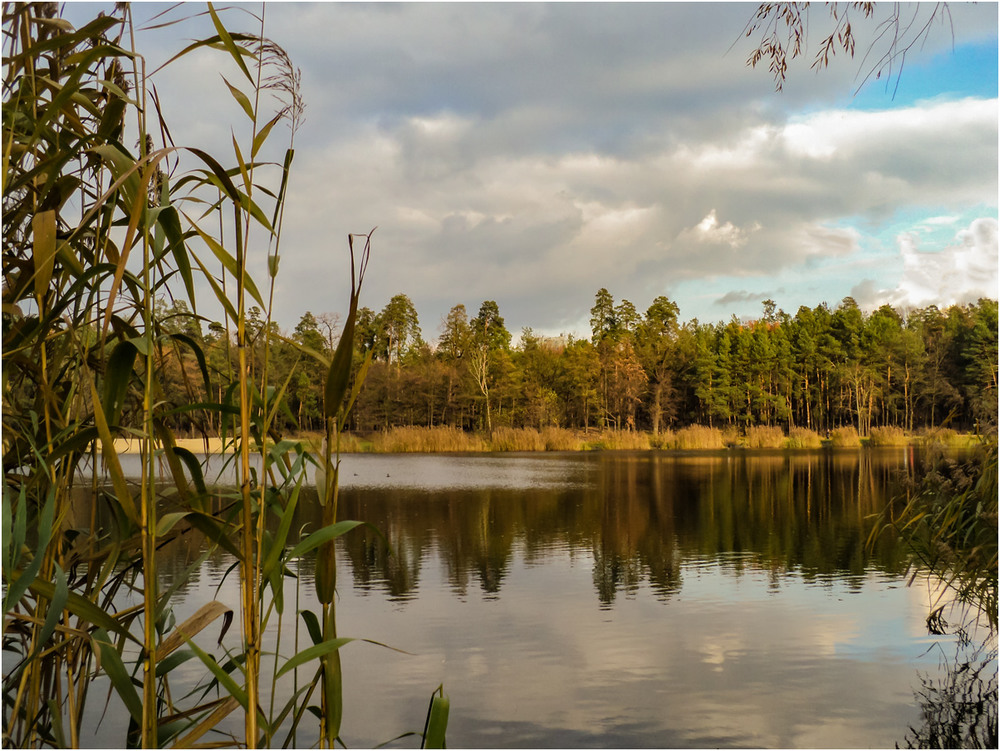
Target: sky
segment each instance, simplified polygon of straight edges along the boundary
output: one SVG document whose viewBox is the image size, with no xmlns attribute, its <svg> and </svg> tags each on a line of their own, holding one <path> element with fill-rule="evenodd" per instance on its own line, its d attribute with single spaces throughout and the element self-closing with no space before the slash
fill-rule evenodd
<svg viewBox="0 0 1000 751">
<path fill-rule="evenodd" d="M 904 309 L 997 297 L 998 151 L 998 12 L 996 3 L 951 3 L 899 61 L 877 78 L 869 75 L 886 49 L 877 22 L 855 18 L 856 57 L 838 55 L 825 71 L 809 66 L 830 21 L 822 5 L 812 7 L 805 57 L 792 61 L 780 94 L 766 67 L 745 65 L 756 43 L 742 36 L 756 4 L 678 3 L 458 3 L 270 3 L 264 8 L 265 34 L 286 50 L 300 71 L 306 119 L 294 138 L 296 152 L 284 224 L 274 317 L 288 331 L 304 313 L 344 313 L 348 292 L 346 235 L 377 228 L 361 303 L 377 311 L 399 292 L 414 301 L 425 340 L 434 341 L 450 308 L 463 303 L 472 318 L 484 300 L 495 300 L 510 332 L 590 337 L 590 309 L 600 288 L 644 311 L 658 295 L 678 303 L 681 321 L 715 322 L 760 316 L 765 298 L 792 315 L 801 306 L 836 305 L 849 294 L 867 311 L 886 303 Z M 245 119 L 221 78 L 236 82 L 221 52 L 203 49 L 171 64 L 153 76 L 176 143 L 199 146 L 222 158 Z M 209 30 L 203 16 L 136 36 L 150 70 Z M 230 4 L 223 16 L 230 30 L 257 30 L 258 21 Z M 903 23 L 925 24 L 934 4 L 902 5 Z M 135 4 L 139 27 L 170 5 Z M 191 17 L 204 7 L 190 2 L 174 8 L 161 20 Z M 81 20 L 103 5 L 73 4 L 68 12 Z M 253 250 L 262 280 L 265 249 Z M 260 15 L 260 4 L 241 6 Z"/>
</svg>

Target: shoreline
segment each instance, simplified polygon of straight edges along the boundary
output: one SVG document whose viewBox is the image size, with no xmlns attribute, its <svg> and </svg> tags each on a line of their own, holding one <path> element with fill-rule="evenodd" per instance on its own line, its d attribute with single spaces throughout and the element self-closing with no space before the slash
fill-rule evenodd
<svg viewBox="0 0 1000 751">
<path fill-rule="evenodd" d="M 222 452 L 223 443 L 221 438 L 215 437 L 206 438 L 175 439 L 175 446 L 185 449 L 195 454 L 217 454 Z M 117 454 L 136 454 L 140 452 L 141 441 L 136 438 L 114 438 L 114 447 Z"/>
<path fill-rule="evenodd" d="M 467 434 L 457 441 L 453 430 L 433 428 L 396 436 L 393 432 L 361 436 L 354 434 L 345 434 L 341 448 L 342 454 L 395 454 L 418 453 L 438 454 L 461 453 L 532 453 L 612 451 L 665 451 L 685 453 L 703 451 L 802 451 L 822 449 L 923 448 L 933 445 L 956 449 L 971 448 L 985 438 L 974 434 L 914 434 L 895 436 L 893 441 L 873 441 L 871 437 L 858 437 L 846 443 L 824 438 L 802 444 L 791 443 L 788 438 L 750 446 L 745 439 L 731 439 L 721 443 L 716 440 L 694 441 L 684 446 L 668 440 L 657 440 L 652 434 L 636 432 L 577 433 L 560 441 L 544 440 L 542 433 L 534 430 L 518 430 L 519 436 L 489 439 L 475 434 Z M 223 453 L 224 442 L 219 437 L 175 439 L 175 445 L 196 454 L 215 455 Z M 141 441 L 137 438 L 119 438 L 113 440 L 116 453 L 129 455 L 140 453 Z M 322 438 L 316 434 L 306 433 L 284 439 L 302 443 L 308 451 L 317 452 L 321 450 Z"/>
</svg>

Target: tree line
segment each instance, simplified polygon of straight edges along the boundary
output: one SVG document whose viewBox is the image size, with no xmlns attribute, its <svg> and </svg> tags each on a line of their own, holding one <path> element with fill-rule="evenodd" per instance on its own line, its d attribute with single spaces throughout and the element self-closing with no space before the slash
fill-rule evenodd
<svg viewBox="0 0 1000 751">
<path fill-rule="evenodd" d="M 654 434 L 692 424 L 741 429 L 757 426 L 803 427 L 820 433 L 851 425 L 865 436 L 873 427 L 891 426 L 910 431 L 941 426 L 985 432 L 995 429 L 997 414 L 997 301 L 988 299 L 941 309 L 933 305 L 903 313 L 887 305 L 865 314 L 850 296 L 832 309 L 825 303 L 788 314 L 766 299 L 758 319 L 708 323 L 680 321 L 678 304 L 660 295 L 641 313 L 628 299 L 617 302 L 607 289 L 598 290 L 591 311 L 591 338 L 544 337 L 525 327 L 516 346 L 495 301 L 485 300 L 473 317 L 462 303 L 454 306 L 440 325 L 436 345 L 425 340 L 413 302 L 404 294 L 395 295 L 379 313 L 365 306 L 358 310 L 355 338 L 356 371 L 368 359 L 365 379 L 348 428 L 365 433 L 403 426 L 449 426 L 489 432 L 498 427 L 643 430 Z M 339 337 L 337 315 L 305 313 L 291 332 L 284 333 L 252 308 L 247 323 L 252 348 L 249 368 L 261 367 L 264 345 L 271 347 L 268 386 L 282 396 L 281 427 L 289 432 L 320 430 L 323 423 L 323 378 L 319 369 L 299 357 L 303 346 L 330 357 Z M 231 334 L 215 323 L 204 329 L 182 301 L 160 305 L 163 327 L 201 341 L 216 399 L 223 400 L 234 369 Z M 192 356 L 180 350 L 162 353 L 168 377 L 168 399 L 199 401 Z M 184 416 L 180 429 L 213 429 Z"/>
</svg>

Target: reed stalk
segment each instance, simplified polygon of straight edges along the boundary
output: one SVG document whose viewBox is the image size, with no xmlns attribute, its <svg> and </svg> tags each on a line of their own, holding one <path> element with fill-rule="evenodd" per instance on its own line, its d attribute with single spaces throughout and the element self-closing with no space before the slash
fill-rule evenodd
<svg viewBox="0 0 1000 751">
<path fill-rule="evenodd" d="M 223 50 L 247 80 L 228 89 L 251 123 L 249 148 L 233 140 L 235 166 L 227 168 L 201 149 L 153 145 L 148 132 L 169 133 L 136 44 L 135 26 L 127 4 L 74 30 L 47 4 L 3 5 L 4 47 L 3 513 L 4 647 L 13 664 L 3 677 L 4 745 L 29 747 L 78 745 L 95 706 L 88 687 L 103 678 L 127 712 L 121 746 L 191 745 L 218 729 L 224 717 L 242 707 L 244 746 L 271 745 L 285 726 L 291 744 L 318 688 L 324 746 L 339 740 L 344 697 L 338 650 L 348 641 L 336 633 L 334 540 L 358 524 L 337 520 L 337 470 L 345 422 L 368 367 L 353 368 L 353 326 L 370 250 L 370 232 L 356 266 L 351 235 L 351 292 L 348 324 L 333 358 L 327 362 L 326 436 L 323 526 L 296 543 L 291 527 L 305 474 L 303 448 L 272 430 L 288 384 L 270 384 L 270 326 L 287 182 L 293 153 L 290 140 L 275 185 L 266 186 L 261 150 L 278 121 L 302 116 L 287 57 L 264 37 L 264 20 L 255 35 L 231 34 L 209 4 L 215 35 L 192 43 L 173 59 L 205 47 Z M 174 623 L 170 604 L 184 578 L 160 591 L 156 557 L 162 545 L 196 532 L 238 561 L 240 581 L 240 647 L 215 657 L 195 639 L 212 624 L 224 634 L 234 613 L 220 602 L 209 602 L 182 623 Z M 270 618 L 284 608 L 283 583 L 303 556 L 317 554 L 317 589 L 322 589 L 320 614 L 300 613 L 315 644 L 289 657 L 275 653 L 268 700 L 262 694 L 263 635 Z M 233 359 L 226 338 L 222 385 L 212 383 L 203 342 L 171 328 L 156 307 L 159 296 L 178 294 L 196 310 L 196 279 L 208 286 L 236 339 Z M 169 421 L 179 413 L 218 427 L 239 477 L 236 492 L 209 490 L 199 458 L 177 443 Z M 165 363 L 183 352 L 193 359 L 205 396 L 199 398 L 181 365 L 188 402 L 172 402 L 166 393 Z M 278 86 L 293 98 L 269 120 L 263 115 L 260 93 L 270 84 L 264 70 L 278 60 Z M 95 504 L 88 521 L 74 511 L 78 464 L 86 456 L 96 474 L 85 483 Z M 247 321 L 251 303 L 266 310 L 262 369 L 255 368 Z M 138 440 L 141 477 L 136 489 L 127 480 L 115 445 L 123 438 Z M 278 697 L 278 678 L 311 662 L 320 669 L 285 702 Z M 266 302 L 247 270 L 257 247 L 266 247 L 270 284 Z M 171 685 L 171 670 L 189 660 L 201 661 L 205 674 L 181 692 Z M 160 164 L 191 165 L 174 183 Z M 440 704 L 428 732 L 443 739 Z M 263 469 L 255 483 L 251 452 L 258 452 Z M 110 481 L 96 480 L 98 454 Z M 160 487 L 163 480 L 172 484 L 169 500 Z M 136 154 L 125 146 L 139 136 Z"/>
<path fill-rule="evenodd" d="M 140 734 L 142 746 L 146 748 L 158 748 L 157 641 L 158 600 L 156 556 L 157 544 L 157 502 L 156 493 L 157 473 L 154 442 L 154 374 L 156 370 L 154 337 L 153 276 L 155 265 L 150 241 L 148 224 L 139 216 L 142 251 L 142 319 L 145 351 L 142 410 L 142 436 L 140 443 L 142 474 L 140 484 L 140 530 L 142 555 L 143 633 L 143 696 Z M 145 60 L 136 53 L 133 19 L 130 6 L 124 10 L 124 25 L 128 30 L 131 50 L 137 62 L 133 67 L 134 89 L 140 98 L 141 106 L 135 109 L 139 139 L 139 165 L 144 165 L 142 186 L 148 186 L 152 177 L 150 160 L 151 143 L 148 137 L 146 114 L 147 110 Z M 147 188 L 136 192 L 135 202 L 145 199 Z"/>
</svg>

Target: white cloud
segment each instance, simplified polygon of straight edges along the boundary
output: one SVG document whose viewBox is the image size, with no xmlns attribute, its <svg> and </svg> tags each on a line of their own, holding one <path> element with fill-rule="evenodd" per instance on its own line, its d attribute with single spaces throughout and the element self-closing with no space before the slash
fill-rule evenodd
<svg viewBox="0 0 1000 751">
<path fill-rule="evenodd" d="M 798 235 L 803 248 L 813 256 L 824 258 L 848 256 L 858 251 L 861 234 L 855 227 L 828 227 L 820 225 L 813 225 L 802 228 Z"/>
<path fill-rule="evenodd" d="M 948 226 L 953 225 L 959 221 L 959 217 L 952 215 L 947 215 L 943 216 L 936 216 L 923 219 L 918 226 L 922 229 L 927 229 L 942 226 Z"/>
<path fill-rule="evenodd" d="M 713 208 L 698 224 L 691 228 L 684 230 L 678 237 L 678 242 L 683 243 L 692 241 L 700 244 L 728 246 L 733 249 L 741 248 L 746 244 L 750 236 L 761 229 L 760 222 L 754 222 L 746 228 L 739 228 L 729 221 L 721 224 L 718 219 L 716 210 Z"/>
<path fill-rule="evenodd" d="M 916 231 L 903 232 L 897 238 L 897 245 L 902 262 L 902 277 L 895 288 L 881 288 L 871 279 L 855 287 L 859 303 L 868 309 L 886 303 L 898 308 L 918 308 L 933 304 L 940 307 L 971 302 L 983 297 L 996 298 L 998 289 L 998 222 L 994 217 L 975 219 L 968 227 L 958 232 L 952 244 L 937 250 L 923 250 L 920 245 L 920 234 Z"/>
<path fill-rule="evenodd" d="M 496 298 L 512 329 L 555 330 L 562 322 L 585 321 L 595 291 L 603 286 L 641 307 L 680 283 L 720 276 L 769 278 L 831 258 L 854 262 L 889 217 L 922 206 L 930 217 L 912 227 L 927 243 L 970 207 L 997 203 L 997 99 L 939 100 L 875 112 L 840 108 L 857 66 L 839 63 L 823 73 L 796 71 L 782 95 L 775 95 L 767 71 L 746 69 L 741 55 L 725 53 L 748 19 L 746 6 L 718 4 L 539 5 L 292 4 L 268 16 L 269 32 L 302 68 L 308 118 L 298 136 L 287 207 L 277 317 L 291 327 L 303 312 L 343 309 L 344 236 L 379 226 L 364 303 L 377 308 L 399 291 L 411 295 L 425 324 L 440 320 L 452 305 Z M 203 146 L 229 165 L 230 121 L 243 128 L 242 115 L 213 69 L 226 55 L 204 52 L 184 59 L 157 75 L 157 85 L 179 142 Z M 955 252 L 950 273 L 983 276 L 986 262 L 973 237 L 964 256 Z M 683 316 L 719 313 L 710 304 L 728 289 L 767 287 L 743 281 L 712 292 L 701 310 L 691 310 L 694 297 L 679 300 Z M 815 292 L 829 282 L 817 276 L 816 285 L 788 306 L 842 298 L 848 289 Z M 994 17 L 996 12 L 963 5 L 954 14 Z M 160 40 L 161 50 L 177 51 L 176 39 Z"/>
</svg>

